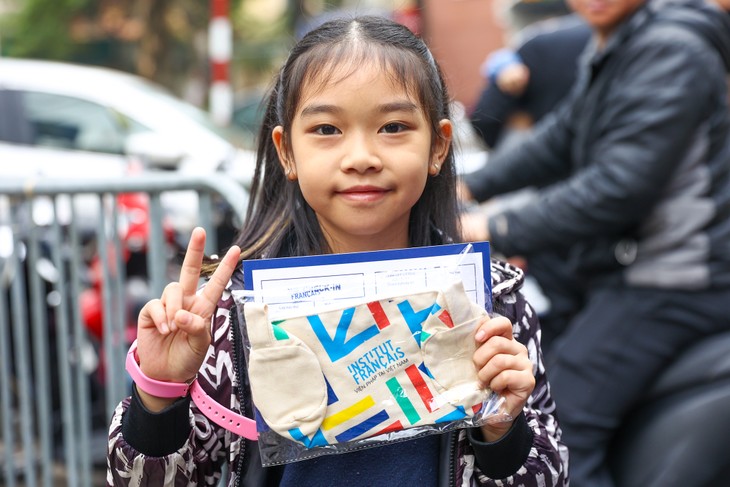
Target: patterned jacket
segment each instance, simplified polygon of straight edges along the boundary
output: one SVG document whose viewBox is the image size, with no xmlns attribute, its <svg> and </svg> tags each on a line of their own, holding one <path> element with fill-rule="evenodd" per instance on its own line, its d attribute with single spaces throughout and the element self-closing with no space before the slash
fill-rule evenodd
<svg viewBox="0 0 730 487">
<path fill-rule="evenodd" d="M 282 467 L 262 468 L 255 442 L 244 440 L 209 421 L 188 398 L 180 399 L 165 411 L 155 414 L 148 413 L 133 395 L 122 401 L 116 409 L 109 431 L 107 484 L 111 486 L 165 485 L 186 486 L 218 486 L 223 474 L 229 487 L 277 485 Z M 520 270 L 505 263 L 493 261 L 491 267 L 494 310 L 513 321 L 515 337 L 527 346 L 536 379 L 536 386 L 523 412 L 507 435 L 497 443 L 487 444 L 476 441 L 466 429 L 441 435 L 441 457 L 439 486 L 562 486 L 568 484 L 568 453 L 561 436 L 539 346 L 538 319 L 520 291 L 524 277 Z M 252 417 L 240 335 L 237 326 L 231 326 L 236 309 L 230 290 L 242 287 L 241 273 L 237 272 L 223 296 L 212 321 L 212 343 L 197 379 L 211 397 L 226 407 Z"/>
</svg>

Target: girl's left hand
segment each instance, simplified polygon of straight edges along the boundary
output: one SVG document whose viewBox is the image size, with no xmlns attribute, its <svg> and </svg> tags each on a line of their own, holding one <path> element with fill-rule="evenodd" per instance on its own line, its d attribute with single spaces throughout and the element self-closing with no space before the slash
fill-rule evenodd
<svg viewBox="0 0 730 487">
<path fill-rule="evenodd" d="M 506 317 L 486 318 L 478 328 L 475 334 L 475 339 L 477 346 L 473 359 L 477 369 L 478 378 L 488 387 L 506 399 L 502 409 L 514 419 L 520 414 L 535 386 L 535 380 L 527 349 L 524 345 L 514 339 L 512 332 L 512 323 Z M 486 442 L 492 442 L 498 440 L 508 432 L 512 424 L 511 420 L 503 423 L 488 424 L 481 427 Z"/>
</svg>

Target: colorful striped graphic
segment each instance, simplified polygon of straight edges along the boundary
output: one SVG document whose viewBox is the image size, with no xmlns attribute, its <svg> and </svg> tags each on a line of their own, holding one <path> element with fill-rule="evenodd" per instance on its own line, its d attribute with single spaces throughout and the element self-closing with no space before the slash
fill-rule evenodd
<svg viewBox="0 0 730 487">
<path fill-rule="evenodd" d="M 327 389 L 327 394 L 328 400 L 327 404 L 328 406 L 333 404 L 339 401 L 339 399 L 333 389 L 330 383 L 325 376 L 325 381 Z"/>
<path fill-rule="evenodd" d="M 336 440 L 339 442 L 343 442 L 353 440 L 365 434 L 372 429 L 377 426 L 390 419 L 390 418 L 386 411 L 383 410 L 364 421 L 358 424 L 335 436 Z"/>
<path fill-rule="evenodd" d="M 435 423 L 441 423 L 454 421 L 462 419 L 468 416 L 467 415 L 463 406 L 457 406 L 455 410 L 435 420 Z"/>
<path fill-rule="evenodd" d="M 321 429 L 316 432 L 314 436 L 310 439 L 305 435 L 301 431 L 299 428 L 295 428 L 288 431 L 288 432 L 294 440 L 301 442 L 305 447 L 310 448 L 321 446 L 325 446 L 329 444 L 323 434 Z"/>
<path fill-rule="evenodd" d="M 419 347 L 421 346 L 420 340 L 421 336 L 422 324 L 427 318 L 433 309 L 433 305 L 417 312 L 413 310 L 409 301 L 405 300 L 397 305 L 404 319 Z"/>
<path fill-rule="evenodd" d="M 333 363 L 349 354 L 358 348 L 364 342 L 377 335 L 379 331 L 376 325 L 371 326 L 347 340 L 348 330 L 352 324 L 355 308 L 348 308 L 343 311 L 335 333 L 334 338 L 330 336 L 326 328 L 318 315 L 312 315 L 307 317 L 311 327 L 330 359 Z"/>
<path fill-rule="evenodd" d="M 380 302 L 379 301 L 375 301 L 367 304 L 367 305 L 373 316 L 379 329 L 381 330 L 390 325 L 390 322 Z"/>
<path fill-rule="evenodd" d="M 449 312 L 447 310 L 443 310 L 438 316 L 438 317 L 447 327 L 452 328 L 454 327 L 454 324 Z"/>
<path fill-rule="evenodd" d="M 372 396 L 367 396 L 356 403 L 336 413 L 329 416 L 324 419 L 321 426 L 323 430 L 328 431 L 362 413 L 371 407 L 375 406 L 375 402 Z"/>
<path fill-rule="evenodd" d="M 420 338 L 420 343 L 422 344 L 426 342 L 432 335 L 430 333 L 423 331 L 421 331 Z"/>
<path fill-rule="evenodd" d="M 288 334 L 282 327 L 277 325 L 283 322 L 283 320 L 281 321 L 272 323 L 272 327 L 275 340 L 285 340 L 289 339 L 289 335 Z"/>
<path fill-rule="evenodd" d="M 426 363 L 421 362 L 418 367 L 420 371 L 424 373 L 425 375 L 431 379 L 433 379 L 433 376 L 425 364 Z"/>
<path fill-rule="evenodd" d="M 373 436 L 377 436 L 379 435 L 401 430 L 404 429 L 402 424 L 400 420 L 396 421 L 385 428 L 381 430 L 374 433 Z"/>
<path fill-rule="evenodd" d="M 429 413 L 432 413 L 436 408 L 433 407 L 433 395 L 427 384 L 425 382 L 418 369 L 415 365 L 410 365 L 405 370 L 406 373 L 417 392 L 423 403 L 426 407 Z"/>
<path fill-rule="evenodd" d="M 388 388 L 411 425 L 416 424 L 421 418 L 411 401 L 408 398 L 396 377 L 394 377 L 385 382 Z"/>
</svg>

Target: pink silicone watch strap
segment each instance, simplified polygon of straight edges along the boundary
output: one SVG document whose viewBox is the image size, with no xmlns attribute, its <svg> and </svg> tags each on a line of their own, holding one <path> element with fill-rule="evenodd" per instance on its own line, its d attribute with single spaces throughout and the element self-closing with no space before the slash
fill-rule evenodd
<svg viewBox="0 0 730 487">
<path fill-rule="evenodd" d="M 258 439 L 255 421 L 232 411 L 219 404 L 207 395 L 196 379 L 191 384 L 166 382 L 160 381 L 147 377 L 141 370 L 135 356 L 137 345 L 136 339 L 129 349 L 126 359 L 126 368 L 138 388 L 154 396 L 170 398 L 183 397 L 190 391 L 193 401 L 202 413 L 216 424 L 240 436 L 254 441 Z"/>
<path fill-rule="evenodd" d="M 236 413 L 231 410 L 224 407 L 208 396 L 196 379 L 191 386 L 191 396 L 193 401 L 202 413 L 209 419 L 220 426 L 238 435 L 248 439 L 256 441 L 258 437 L 255 420 L 246 417 Z"/>
<path fill-rule="evenodd" d="M 126 361 L 126 369 L 137 386 L 137 387 L 151 395 L 159 397 L 168 398 L 185 397 L 188 393 L 191 384 L 159 381 L 146 376 L 141 370 L 135 357 L 135 353 L 137 348 L 137 341 L 135 340 L 132 344 L 127 354 Z"/>
</svg>

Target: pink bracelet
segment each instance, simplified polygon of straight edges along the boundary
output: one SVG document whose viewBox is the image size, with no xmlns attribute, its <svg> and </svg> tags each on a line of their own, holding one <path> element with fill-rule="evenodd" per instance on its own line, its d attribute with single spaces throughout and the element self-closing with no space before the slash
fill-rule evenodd
<svg viewBox="0 0 730 487">
<path fill-rule="evenodd" d="M 183 397 L 188 394 L 190 387 L 194 380 L 189 383 L 183 383 L 165 382 L 153 379 L 145 375 L 140 368 L 136 357 L 137 341 L 135 340 L 130 347 L 126 359 L 126 370 L 134 381 L 138 388 L 151 395 L 163 398 L 172 398 Z"/>
<path fill-rule="evenodd" d="M 241 415 L 223 406 L 208 396 L 200 385 L 196 379 L 192 384 L 191 391 L 192 400 L 202 413 L 210 420 L 220 426 L 237 435 L 254 441 L 258 440 L 258 434 L 255 420 Z"/>
<path fill-rule="evenodd" d="M 142 372 L 136 358 L 137 343 L 135 339 L 129 350 L 126 359 L 126 369 L 134 381 L 138 388 L 154 396 L 168 398 L 184 397 L 190 392 L 193 401 L 200 411 L 211 421 L 233 433 L 248 439 L 256 441 L 258 437 L 255 420 L 246 417 L 236 413 L 213 400 L 201 387 L 196 378 L 190 384 L 184 383 L 176 383 L 159 381 L 148 377 Z"/>
</svg>

